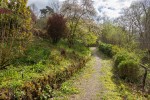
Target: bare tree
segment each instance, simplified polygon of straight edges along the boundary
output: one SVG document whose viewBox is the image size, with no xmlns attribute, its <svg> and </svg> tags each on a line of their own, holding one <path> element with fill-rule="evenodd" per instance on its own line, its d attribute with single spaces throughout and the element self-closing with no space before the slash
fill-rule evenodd
<svg viewBox="0 0 150 100">
<path fill-rule="evenodd" d="M 144 46 L 150 50 L 150 32 L 149 34 L 150 30 L 150 1 L 148 0 L 144 0 L 140 2 L 142 10 L 143 10 L 143 18 L 141 24 L 142 22 L 144 33 L 143 32 L 143 37 L 144 41 L 143 39 L 144 45 Z"/>
<path fill-rule="evenodd" d="M 49 7 L 51 7 L 54 11 L 56 13 L 60 13 L 60 4 L 59 0 L 51 0 L 51 2 L 49 2 Z"/>
<path fill-rule="evenodd" d="M 125 29 L 127 32 L 127 43 L 130 44 L 133 40 L 135 38 L 135 34 L 137 33 L 135 22 L 134 16 L 132 15 L 134 15 L 131 9 L 129 8 L 124 9 L 122 11 L 123 15 L 116 19 L 115 21 L 117 24 L 117 25 L 122 27 L 124 31 Z"/>
<path fill-rule="evenodd" d="M 81 20 L 84 19 L 92 19 L 96 14 L 95 8 L 93 6 L 93 1 L 91 0 L 81 0 L 79 3 L 79 0 L 67 0 L 63 2 L 62 6 L 61 11 L 66 18 L 67 16 L 67 18 L 69 21 L 69 26 L 70 28 L 68 37 L 70 44 L 73 44 L 74 38 L 76 36 L 75 34 L 78 28 L 78 26 Z"/>
<path fill-rule="evenodd" d="M 127 31 L 128 29 L 129 35 L 129 41 L 133 40 L 132 39 L 132 36 L 135 35 L 139 34 L 139 38 L 142 48 L 149 49 L 150 49 L 150 32 L 149 34 L 150 28 L 150 1 L 148 0 L 142 0 L 134 2 L 133 2 L 129 8 L 123 10 L 123 15 L 119 18 L 117 20 L 120 24 L 122 26 L 126 28 Z"/>
<path fill-rule="evenodd" d="M 36 17 L 40 16 L 39 15 L 39 12 L 37 7 L 33 2 L 30 6 L 30 8 Z"/>
</svg>

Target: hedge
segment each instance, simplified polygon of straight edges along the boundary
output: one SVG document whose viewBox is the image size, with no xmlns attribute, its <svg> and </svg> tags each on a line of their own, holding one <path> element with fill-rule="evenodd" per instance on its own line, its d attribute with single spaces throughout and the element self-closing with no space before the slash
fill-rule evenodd
<svg viewBox="0 0 150 100">
<path fill-rule="evenodd" d="M 100 43 L 99 48 L 100 52 L 101 51 L 108 56 L 111 57 L 113 56 L 112 47 L 112 45 L 110 44 Z"/>
<path fill-rule="evenodd" d="M 115 68 L 115 69 L 120 78 L 131 82 L 137 82 L 138 78 L 140 74 L 139 69 L 140 69 L 138 65 L 139 65 L 139 59 L 134 53 L 130 53 L 124 49 L 113 45 L 100 42 L 99 46 L 99 50 L 105 54 L 109 57 L 112 57 L 114 60 L 115 66 L 114 64 Z"/>
</svg>

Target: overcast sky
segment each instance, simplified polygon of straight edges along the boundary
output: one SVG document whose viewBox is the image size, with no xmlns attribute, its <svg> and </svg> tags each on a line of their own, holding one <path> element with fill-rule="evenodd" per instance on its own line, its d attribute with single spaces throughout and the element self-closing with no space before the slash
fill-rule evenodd
<svg viewBox="0 0 150 100">
<path fill-rule="evenodd" d="M 106 15 L 111 18 L 115 18 L 119 16 L 120 15 L 119 13 L 123 7 L 124 8 L 129 7 L 132 2 L 136 0 L 93 0 L 94 2 L 94 6 L 100 15 L 104 16 L 105 15 Z M 33 4 L 31 3 L 35 3 L 36 5 L 39 9 L 43 8 L 51 1 L 53 0 L 28 0 L 28 5 Z M 58 0 L 61 1 L 65 1 L 63 0 Z"/>
</svg>

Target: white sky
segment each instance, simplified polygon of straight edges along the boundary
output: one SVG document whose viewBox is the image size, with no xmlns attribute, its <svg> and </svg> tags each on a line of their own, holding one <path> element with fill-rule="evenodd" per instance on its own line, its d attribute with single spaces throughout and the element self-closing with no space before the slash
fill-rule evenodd
<svg viewBox="0 0 150 100">
<path fill-rule="evenodd" d="M 119 13 L 123 7 L 124 8 L 129 7 L 132 2 L 132 1 L 136 1 L 134 0 L 93 0 L 94 2 L 94 6 L 101 16 L 107 15 L 107 16 L 111 18 L 115 18 L 119 16 L 120 15 Z M 48 3 L 49 2 L 53 0 L 28 0 L 28 4 L 30 5 L 31 3 L 35 3 L 39 9 L 44 8 Z M 61 0 L 59 1 L 63 1 L 65 0 Z"/>
</svg>

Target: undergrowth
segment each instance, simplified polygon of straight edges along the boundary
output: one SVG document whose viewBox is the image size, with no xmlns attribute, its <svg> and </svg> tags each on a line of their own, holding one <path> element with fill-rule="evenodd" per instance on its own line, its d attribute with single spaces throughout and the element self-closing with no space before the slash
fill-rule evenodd
<svg viewBox="0 0 150 100">
<path fill-rule="evenodd" d="M 102 90 L 101 92 L 100 90 L 100 96 L 102 99 L 103 100 L 146 100 L 148 99 L 144 97 L 140 91 L 137 91 L 132 88 L 126 83 L 118 79 L 118 77 L 113 74 L 114 72 L 113 65 L 114 65 L 113 61 L 109 58 L 105 57 L 101 52 L 102 59 L 101 60 L 102 67 L 101 70 L 102 76 L 100 78 L 100 82 L 102 82 L 103 89 Z"/>
<path fill-rule="evenodd" d="M 82 78 L 88 79 L 91 73 L 93 73 L 92 68 L 95 60 L 92 58 L 91 59 L 91 60 L 86 63 L 85 67 L 84 67 L 76 72 L 76 73 L 73 74 L 71 78 L 63 83 L 62 84 L 60 88 L 60 89 L 54 91 L 53 94 L 53 100 L 70 100 L 70 96 L 77 94 L 77 95 L 83 92 L 83 91 L 80 90 L 77 85 L 78 84 L 78 80 L 80 80 Z"/>
<path fill-rule="evenodd" d="M 0 99 L 6 98 L 8 97 L 7 92 L 13 92 L 17 98 L 25 94 L 25 92 L 27 88 L 31 88 L 30 89 L 27 93 L 37 92 L 38 95 L 40 92 L 39 98 L 53 97 L 51 93 L 48 94 L 50 95 L 42 95 L 47 91 L 51 92 L 51 88 L 55 89 L 59 88 L 59 84 L 70 77 L 74 72 L 81 68 L 85 65 L 86 61 L 90 56 L 90 50 L 82 45 L 79 49 L 77 44 L 76 44 L 71 48 L 67 47 L 67 43 L 65 40 L 61 40 L 57 45 L 53 45 L 49 40 L 41 39 L 35 39 L 31 45 L 29 45 L 24 55 L 21 56 L 17 59 L 13 60 L 13 64 L 9 66 L 4 70 L 0 70 L 0 92 L 4 95 L 0 95 Z M 26 94 L 27 99 L 33 98 L 34 94 Z M 34 91 L 34 90 L 40 86 L 44 86 L 41 90 L 43 91 L 39 90 Z M 69 90 L 64 90 L 66 85 L 62 85 L 63 87 L 61 89 L 65 91 L 68 92 Z M 51 81 L 52 86 L 48 85 L 48 87 L 46 84 Z M 24 89 L 25 91 L 21 91 L 21 89 Z M 9 91 L 9 90 L 13 90 L 14 91 Z M 40 91 L 41 92 L 43 93 L 41 95 Z M 35 85 L 39 85 L 38 87 Z M 57 84 L 52 84 L 55 83 Z"/>
</svg>

